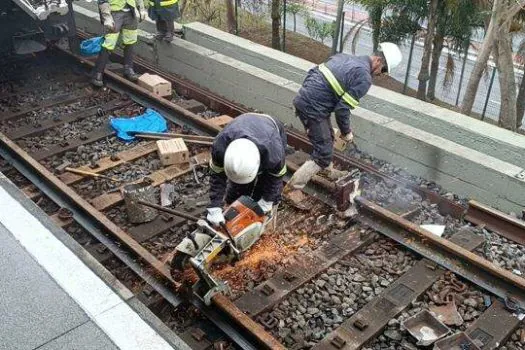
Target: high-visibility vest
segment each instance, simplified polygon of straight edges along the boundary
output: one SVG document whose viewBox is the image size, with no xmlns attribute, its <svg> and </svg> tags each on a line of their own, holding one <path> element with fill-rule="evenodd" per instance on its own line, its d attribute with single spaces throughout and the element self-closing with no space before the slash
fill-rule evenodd
<svg viewBox="0 0 525 350">
<path fill-rule="evenodd" d="M 122 10 L 128 5 L 133 8 L 136 8 L 136 1 L 134 0 L 109 0 L 110 6 L 111 11 L 120 11 Z"/>
<path fill-rule="evenodd" d="M 149 5 L 154 7 L 155 6 L 158 4 L 159 5 L 162 7 L 165 7 L 173 5 L 177 3 L 179 1 L 177 0 L 172 0 L 158 1 L 160 2 L 150 0 L 149 3 Z"/>
<path fill-rule="evenodd" d="M 336 94 L 340 98 L 353 109 L 357 107 L 359 103 L 357 100 L 352 97 L 349 93 L 344 90 L 339 82 L 327 66 L 324 63 L 319 65 L 319 69 L 323 75 L 329 83 L 332 89 Z"/>
</svg>

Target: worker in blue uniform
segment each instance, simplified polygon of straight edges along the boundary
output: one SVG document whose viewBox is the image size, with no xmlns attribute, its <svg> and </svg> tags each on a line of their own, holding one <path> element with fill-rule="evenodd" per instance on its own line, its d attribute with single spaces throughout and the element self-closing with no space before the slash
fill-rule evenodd
<svg viewBox="0 0 525 350">
<path fill-rule="evenodd" d="M 268 115 L 253 113 L 246 113 L 234 119 L 218 134 L 213 143 L 210 164 L 211 175 L 210 182 L 210 204 L 207 210 L 207 220 L 212 224 L 218 226 L 225 221 L 223 210 L 224 204 L 229 205 L 243 195 L 249 196 L 256 201 L 265 214 L 270 214 L 280 201 L 283 187 L 283 178 L 287 171 L 285 158 L 287 141 L 284 124 Z"/>
<path fill-rule="evenodd" d="M 180 17 L 179 0 L 149 0 L 148 14 L 151 19 L 156 22 L 156 26 L 157 32 L 155 38 L 157 40 L 163 40 L 168 42 L 172 41 L 175 34 L 180 34 L 180 31 L 175 32 L 174 21 Z"/>
<path fill-rule="evenodd" d="M 148 16 L 142 0 L 97 0 L 99 7 L 101 18 L 105 33 L 101 51 L 98 56 L 92 75 L 92 84 L 98 87 L 103 86 L 103 73 L 109 59 L 109 55 L 116 47 L 120 36 L 124 47 L 124 76 L 131 81 L 137 82 L 139 75 L 133 71 L 134 51 L 134 45 L 136 44 L 138 35 L 138 22 L 144 20 Z"/>
<path fill-rule="evenodd" d="M 350 111 L 358 106 L 360 100 L 368 91 L 372 83 L 372 77 L 390 72 L 402 61 L 402 55 L 397 45 L 386 42 L 379 45 L 379 51 L 370 56 L 354 56 L 343 53 L 332 56 L 324 63 L 309 70 L 305 79 L 297 95 L 293 101 L 297 117 L 300 119 L 313 146 L 313 150 L 310 160 L 306 161 L 295 173 L 284 189 L 285 197 L 293 202 L 302 200 L 302 196 L 288 196 L 292 191 L 304 188 L 310 179 L 319 172 L 325 172 L 328 177 L 334 180 L 345 174 L 333 168 L 332 159 L 334 137 L 332 125 L 330 119 L 331 113 L 335 114 L 337 124 L 345 141 L 352 142 L 353 134 L 350 125 Z"/>
</svg>

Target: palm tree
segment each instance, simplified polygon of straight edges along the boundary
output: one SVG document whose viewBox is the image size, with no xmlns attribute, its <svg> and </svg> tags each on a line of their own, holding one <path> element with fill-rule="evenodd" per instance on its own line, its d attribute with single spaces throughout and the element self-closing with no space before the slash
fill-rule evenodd
<svg viewBox="0 0 525 350">
<path fill-rule="evenodd" d="M 431 100 L 435 99 L 435 93 L 439 63 L 443 48 L 446 46 L 450 51 L 465 52 L 471 45 L 470 40 L 473 27 L 482 26 L 482 18 L 481 9 L 471 0 L 446 0 L 440 2 L 438 6 L 438 19 L 436 27 L 436 32 L 433 41 L 433 46 L 429 84 L 427 93 L 427 97 Z M 452 82 L 454 78 L 455 62 L 450 52 L 447 59 L 444 83 L 445 87 L 449 86 Z"/>
<path fill-rule="evenodd" d="M 516 125 L 518 129 L 521 126 L 525 111 L 525 75 L 523 72 L 525 72 L 525 37 L 521 42 L 518 50 L 517 51 L 517 55 L 520 59 L 522 74 L 522 76 L 518 91 L 517 99 L 516 103 L 517 121 Z M 524 34 L 525 32 L 523 31 L 520 33 Z"/>
<path fill-rule="evenodd" d="M 280 0 L 272 0 L 271 5 L 272 32 L 272 48 L 277 50 L 281 50 L 280 31 L 281 9 L 281 4 Z"/>
<path fill-rule="evenodd" d="M 525 4 L 525 0 L 493 0 L 491 7 L 490 19 L 489 19 L 485 37 L 474 67 L 469 79 L 462 106 L 462 113 L 467 114 L 471 113 L 474 102 L 480 81 L 491 54 L 493 54 L 498 70 L 499 76 L 501 99 L 500 117 L 499 124 L 504 127 L 510 129 L 515 130 L 517 125 L 517 115 L 516 106 L 517 98 L 515 86 L 515 78 L 512 55 L 511 34 L 512 25 L 516 15 L 520 12 Z"/>
<path fill-rule="evenodd" d="M 374 53 L 378 48 L 380 40 L 382 19 L 384 12 L 387 8 L 389 6 L 390 0 L 351 0 L 349 1 L 361 4 L 367 11 L 369 15 L 369 20 L 357 23 L 360 25 L 354 28 L 355 36 L 353 37 L 357 38 L 360 31 L 364 24 L 367 23 L 371 26 L 372 30 L 373 49 Z M 348 32 L 343 41 L 344 43 L 349 37 Z"/>
<path fill-rule="evenodd" d="M 304 11 L 306 7 L 301 4 L 296 2 L 291 2 L 293 3 L 288 3 L 286 7 L 287 12 L 288 12 L 292 13 L 293 17 L 293 31 L 296 32 L 296 18 L 298 13 Z"/>
</svg>

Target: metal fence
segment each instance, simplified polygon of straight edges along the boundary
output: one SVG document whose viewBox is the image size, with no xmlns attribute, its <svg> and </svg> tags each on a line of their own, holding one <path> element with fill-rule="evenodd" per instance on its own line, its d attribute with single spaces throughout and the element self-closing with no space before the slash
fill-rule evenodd
<svg viewBox="0 0 525 350">
<path fill-rule="evenodd" d="M 471 49 L 465 60 L 465 53 L 451 52 L 445 47 L 440 58 L 435 94 L 435 98 L 449 105 L 460 108 L 463 100 L 468 81 L 476 60 L 476 51 Z M 281 0 L 281 20 L 282 32 L 281 40 L 286 35 L 285 31 L 296 31 L 315 40 L 321 41 L 313 35 L 306 22 L 307 17 L 313 18 L 321 25 L 325 23 L 330 24 L 335 21 L 337 9 L 337 0 Z M 478 114 L 487 120 L 497 122 L 500 108 L 500 97 L 498 73 L 490 64 L 479 85 L 473 108 L 473 112 Z M 237 23 L 237 34 L 244 29 L 249 29 L 258 21 L 269 26 L 271 22 L 271 0 L 234 0 Z M 358 23 L 365 23 L 355 43 L 355 55 L 369 55 L 372 51 L 372 39 L 371 30 L 366 23 L 368 15 L 365 9 L 353 3 L 347 3 L 344 7 L 342 32 L 343 36 Z M 412 89 L 417 90 L 419 73 L 423 51 L 423 38 L 415 39 L 410 67 L 408 64 L 411 44 L 411 39 L 407 40 L 400 45 L 405 59 L 390 76 Z M 337 50 L 352 53 L 352 38 L 342 45 L 341 41 Z M 472 36 L 479 47 L 483 35 L 482 31 L 476 31 Z M 523 74 L 522 70 L 516 68 L 516 90 L 521 81 Z M 291 7 L 299 3 L 302 10 L 296 13 L 290 12 Z M 326 46 L 331 46 L 331 37 L 324 40 Z M 282 44 L 282 50 L 286 52 L 286 46 Z"/>
</svg>

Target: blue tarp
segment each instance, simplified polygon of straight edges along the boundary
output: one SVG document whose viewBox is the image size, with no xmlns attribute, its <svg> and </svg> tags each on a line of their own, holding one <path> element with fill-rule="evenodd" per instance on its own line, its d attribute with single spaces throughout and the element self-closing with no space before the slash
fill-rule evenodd
<svg viewBox="0 0 525 350">
<path fill-rule="evenodd" d="M 134 140 L 135 137 L 128 133 L 137 132 L 137 133 L 144 132 L 167 132 L 167 122 L 159 113 L 154 110 L 148 108 L 144 114 L 133 118 L 114 118 L 110 119 L 110 125 L 117 133 L 117 137 L 123 140 L 128 141 Z"/>
<path fill-rule="evenodd" d="M 87 39 L 81 42 L 80 49 L 81 55 L 84 56 L 92 56 L 96 55 L 100 52 L 104 37 L 96 37 L 88 39 Z"/>
</svg>

